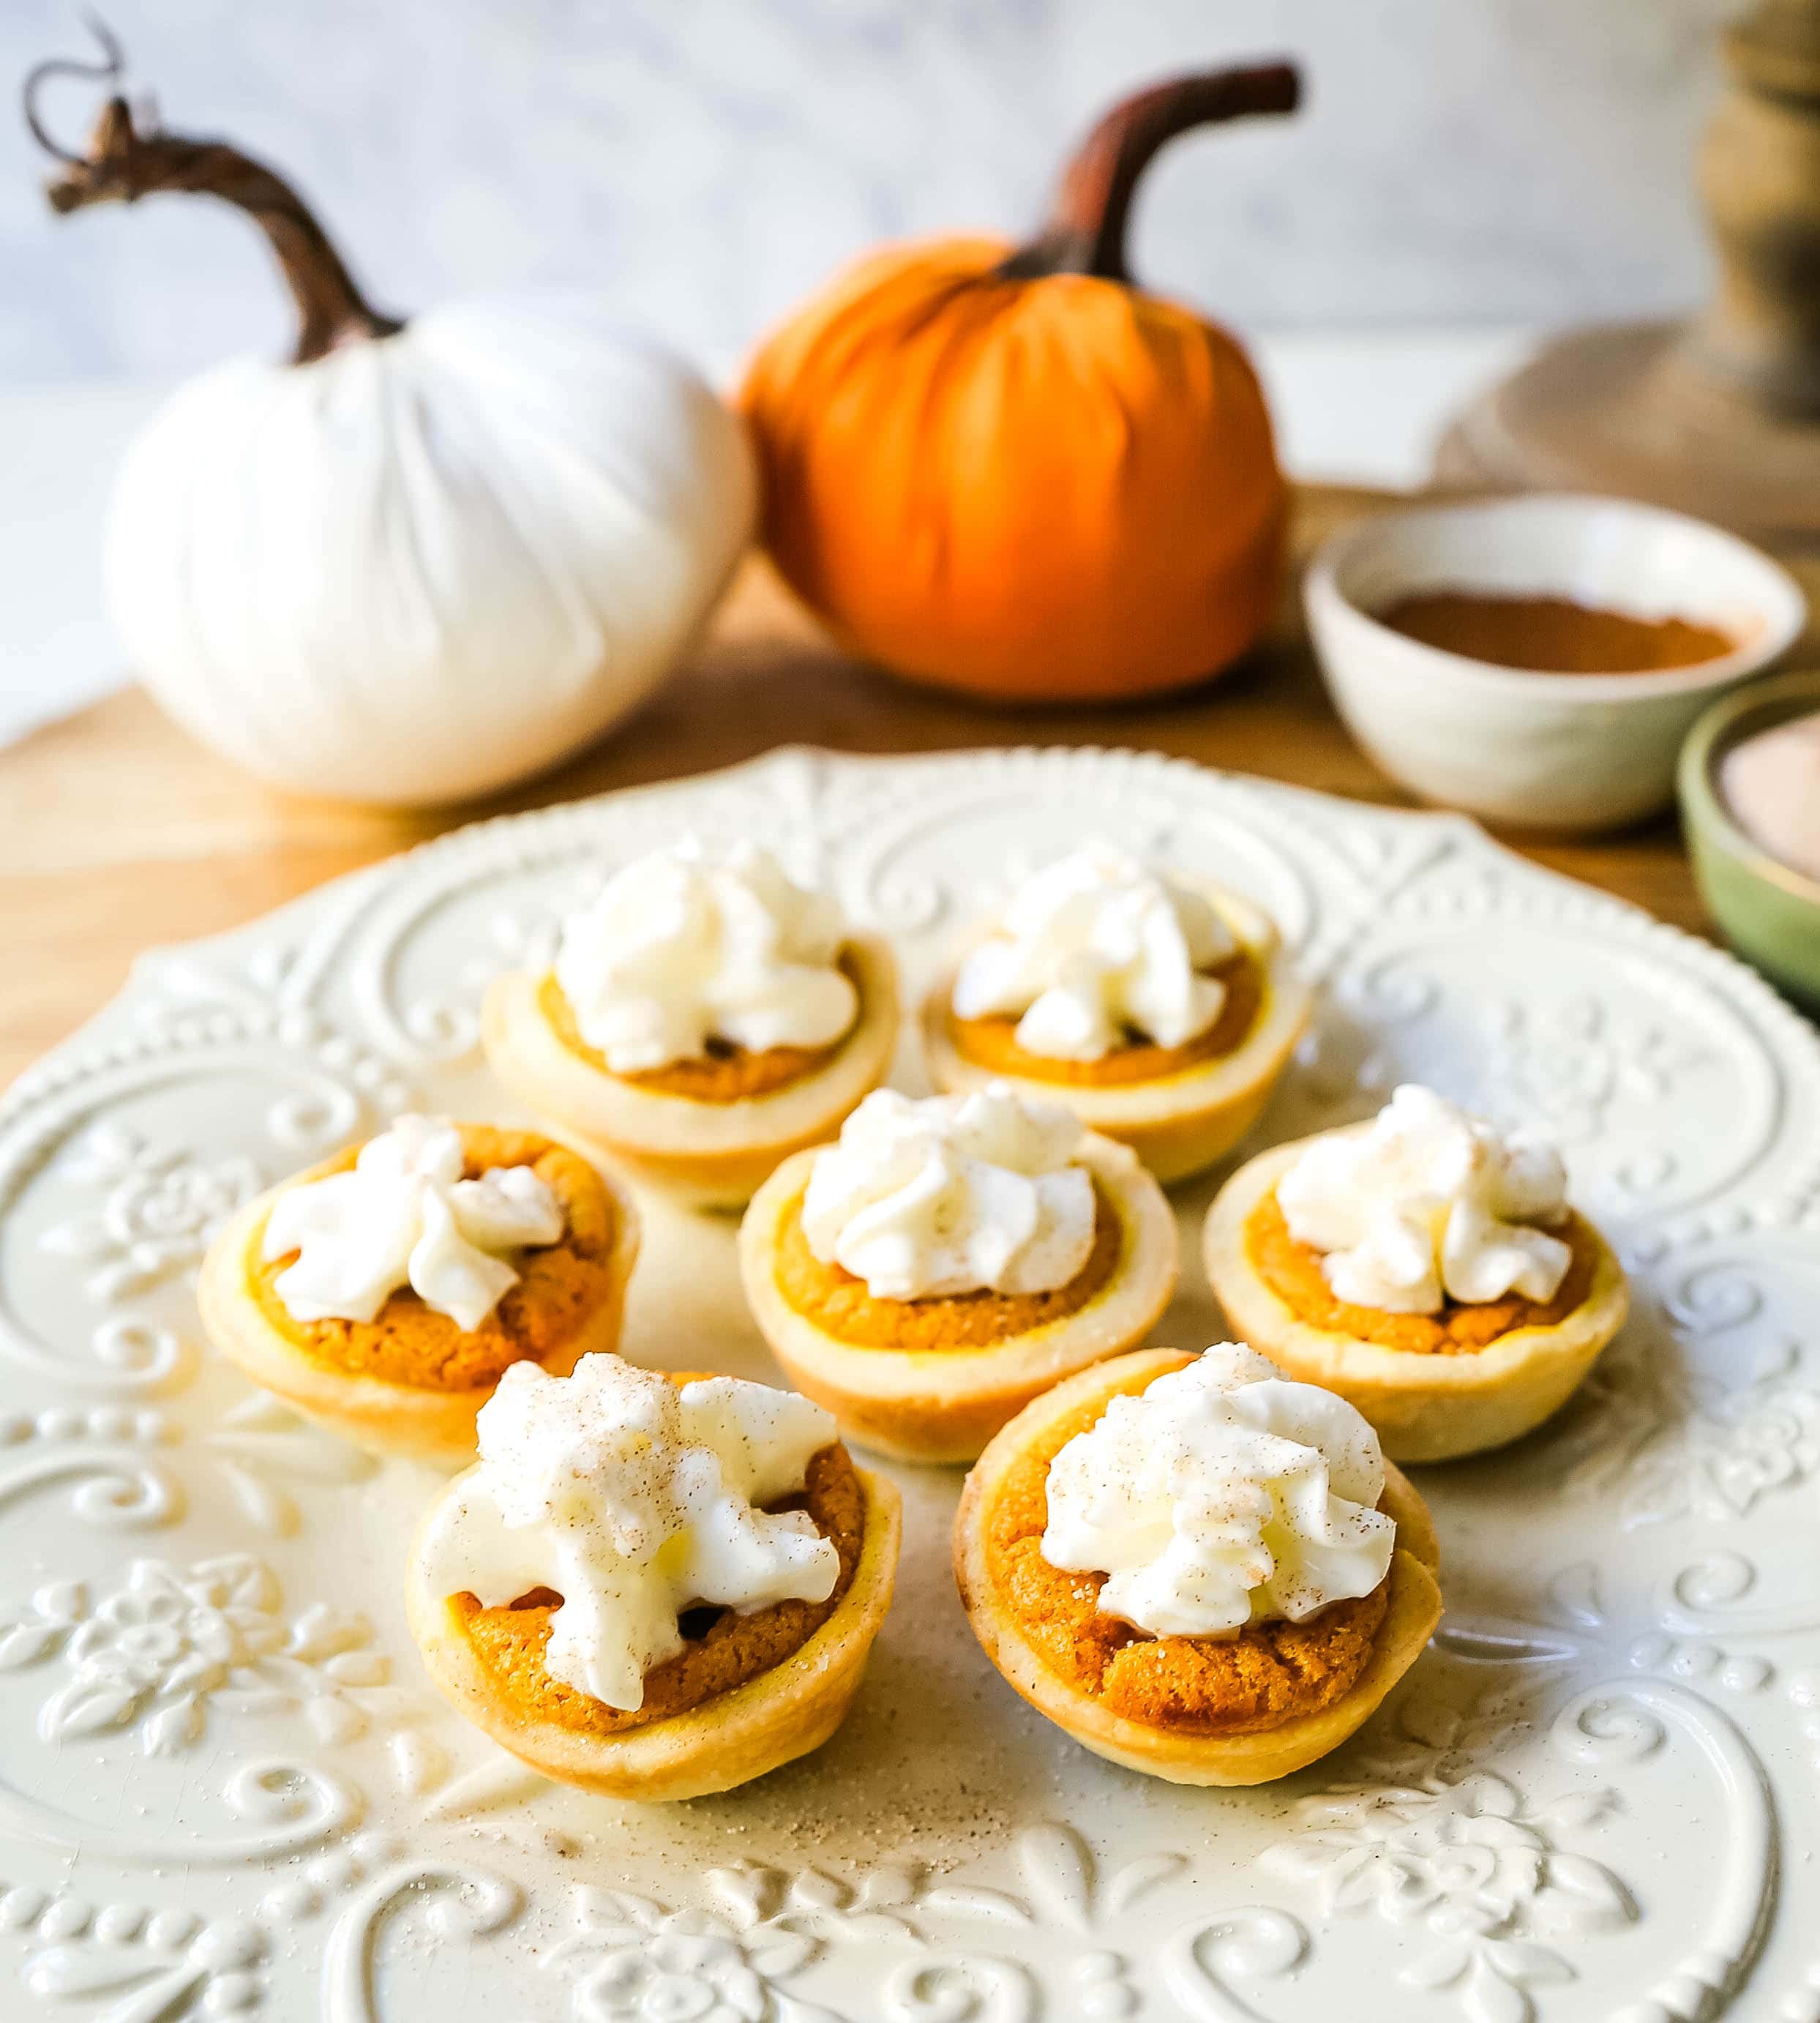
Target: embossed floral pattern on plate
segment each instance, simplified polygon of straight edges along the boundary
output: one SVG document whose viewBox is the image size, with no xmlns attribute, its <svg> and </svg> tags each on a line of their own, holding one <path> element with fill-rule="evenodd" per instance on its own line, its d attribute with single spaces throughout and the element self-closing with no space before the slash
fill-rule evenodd
<svg viewBox="0 0 1820 2023">
<path fill-rule="evenodd" d="M 255 2012 L 267 2023 L 1011 2023 L 1149 2017 L 1171 2023 L 1820 2023 L 1820 1863 L 1809 1860 L 1820 1759 L 1820 1049 L 1811 1031 L 1725 956 L 1508 856 L 1459 818 L 1373 810 L 1137 754 L 1033 751 L 885 762 L 788 751 L 726 775 L 479 825 L 323 891 L 238 935 L 147 959 L 119 1002 L 0 1099 L 0 2015 L 30 2023 L 197 2023 Z M 649 1813 L 561 1791 L 481 1740 L 422 1687 L 399 1608 L 397 1565 L 429 1478 L 367 1459 L 247 1386 L 206 1352 L 188 1282 L 212 1229 L 253 1191 L 411 1104 L 507 1116 L 476 1053 L 479 994 L 502 965 L 546 957 L 554 920 L 611 865 L 686 829 L 762 839 L 899 942 L 914 990 L 978 905 L 1089 829 L 1226 880 L 1271 909 L 1325 992 L 1319 1026 L 1260 1129 L 1260 1143 L 1358 1114 L 1405 1073 L 1560 1136 L 1578 1193 L 1635 1268 L 1635 1319 L 1559 1421 L 1508 1454 L 1429 1474 L 1449 1609 L 1434 1650 L 1354 1743 L 1278 1790 L 1206 1793 L 1144 1781 L 1069 1746 L 985 1670 L 945 1581 L 952 1478 L 908 1470 L 901 1597 L 849 1723 L 815 1758 L 727 1798 Z M 656 1210 L 628 1315 L 632 1352 L 772 1374 L 738 1298 L 727 1224 Z M 1222 1322 L 1192 1274 L 1158 1338 L 1216 1339 Z M 1181 1191 L 1189 1235 L 1211 1191 Z"/>
</svg>

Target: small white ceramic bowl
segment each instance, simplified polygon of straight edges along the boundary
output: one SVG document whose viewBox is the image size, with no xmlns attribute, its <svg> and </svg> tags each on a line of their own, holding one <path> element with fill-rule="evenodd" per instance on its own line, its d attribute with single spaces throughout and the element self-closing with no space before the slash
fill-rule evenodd
<svg viewBox="0 0 1820 2023">
<path fill-rule="evenodd" d="M 1747 543 L 1701 521 L 1643 503 L 1591 496 L 1546 494 L 1416 508 L 1374 518 L 1332 537 L 1314 557 L 1303 592 L 1310 632 L 1334 701 L 1354 735 L 1385 772 L 1420 797 L 1518 827 L 1562 830 L 1610 829 L 1657 812 L 1674 798 L 1676 753 L 1685 733 L 1714 695 L 1771 666 L 1802 633 L 1807 618 L 1804 594 L 1789 573 Z M 1740 641 L 1734 652 L 1694 666 L 1639 674 L 1568 675 L 1504 668 L 1420 644 L 1373 616 L 1408 594 L 1445 589 L 1559 597 L 1648 620 L 1673 616 L 1714 626 Z"/>
</svg>

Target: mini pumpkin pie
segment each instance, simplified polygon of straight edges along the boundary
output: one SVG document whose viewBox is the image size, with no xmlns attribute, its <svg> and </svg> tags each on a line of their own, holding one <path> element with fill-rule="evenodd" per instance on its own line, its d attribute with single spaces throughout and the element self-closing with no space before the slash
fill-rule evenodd
<svg viewBox="0 0 1820 2023">
<path fill-rule="evenodd" d="M 837 1143 L 788 1160 L 755 1195 L 740 1231 L 740 1268 L 748 1304 L 773 1349 L 798 1387 L 831 1410 L 847 1433 L 890 1455 L 930 1461 L 970 1461 L 1000 1425 L 1059 1377 L 1141 1342 L 1173 1297 L 1179 1265 L 1177 1224 L 1160 1187 L 1128 1149 L 1085 1131 L 1069 1110 L 996 1083 L 971 1096 L 912 1101 L 887 1089 L 873 1093 L 849 1119 Z"/>
<path fill-rule="evenodd" d="M 623 1799 L 674 1800 L 728 1790 L 814 1750 L 835 1731 L 850 1704 L 891 1600 L 899 1543 L 900 1501 L 893 1486 L 853 1466 L 824 1410 L 796 1395 L 726 1377 L 665 1376 L 597 1354 L 560 1380 L 528 1364 L 509 1370 L 480 1418 L 480 1461 L 444 1489 L 425 1517 L 411 1557 L 406 1590 L 409 1622 L 434 1684 L 459 1711 L 510 1751 L 552 1779 Z"/>
<path fill-rule="evenodd" d="M 1222 1187 L 1208 1216 L 1204 1240 L 1209 1279 L 1231 1324 L 1296 1377 L 1325 1385 L 1354 1403 L 1378 1431 L 1387 1453 L 1401 1461 L 1438 1461 L 1500 1447 L 1539 1425 L 1568 1399 L 1625 1320 L 1629 1297 L 1623 1269 L 1597 1229 L 1567 1204 L 1563 1165 L 1552 1147 L 1524 1133 L 1504 1136 L 1427 1089 L 1405 1085 L 1372 1122 L 1274 1148 L 1247 1163 Z"/>
<path fill-rule="evenodd" d="M 365 1447 L 455 1465 L 473 1457 L 477 1415 L 506 1371 L 524 1362 L 564 1374 L 584 1354 L 617 1344 L 627 1279 L 638 1249 L 638 1215 L 629 1198 L 572 1151 L 535 1135 L 402 1116 L 383 1134 L 292 1179 L 247 1205 L 216 1236 L 204 1260 L 198 1291 L 203 1322 L 217 1347 L 258 1384 Z"/>
<path fill-rule="evenodd" d="M 923 1041 L 931 1077 L 941 1090 L 967 1092 L 996 1078 L 1068 1104 L 1092 1130 L 1132 1147 L 1159 1179 L 1168 1183 L 1198 1172 L 1228 1152 L 1255 1121 L 1307 1022 L 1310 994 L 1285 965 L 1274 924 L 1251 902 L 1208 883 L 1149 869 L 1124 853 L 1095 843 L 1052 865 L 1021 887 L 994 927 L 930 991 L 923 1004 Z"/>
<path fill-rule="evenodd" d="M 1024 1699 L 1091 1751 L 1127 1767 L 1182 1784 L 1259 1784 L 1306 1767 L 1352 1736 L 1418 1657 L 1439 1620 L 1438 1554 L 1426 1507 L 1354 1410 L 1328 1392 L 1292 1381 L 1247 1347 L 1224 1344 L 1196 1357 L 1168 1350 L 1139 1352 L 1080 1374 L 1032 1403 L 995 1437 L 968 1476 L 953 1528 L 955 1574 L 970 1625 L 993 1665 Z"/>
<path fill-rule="evenodd" d="M 486 998 L 482 1024 L 488 1061 L 503 1083 L 569 1137 L 703 1205 L 739 1206 L 782 1158 L 828 1136 L 886 1073 L 897 1035 L 896 964 L 884 942 L 848 927 L 832 898 L 795 885 L 768 853 L 744 843 L 718 859 L 687 843 L 634 862 L 611 877 L 591 905 L 565 921 L 552 969 L 499 978 Z"/>
</svg>

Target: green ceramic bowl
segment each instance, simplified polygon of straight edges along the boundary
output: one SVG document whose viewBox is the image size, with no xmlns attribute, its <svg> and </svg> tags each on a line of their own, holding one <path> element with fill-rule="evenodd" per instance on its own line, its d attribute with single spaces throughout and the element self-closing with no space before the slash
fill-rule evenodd
<svg viewBox="0 0 1820 2023">
<path fill-rule="evenodd" d="M 1719 786 L 1719 768 L 1727 752 L 1745 738 L 1794 717 L 1820 710 L 1820 668 L 1785 671 L 1730 693 L 1707 709 L 1689 734 L 1679 757 L 1679 794 L 1698 889 L 1728 942 L 1773 983 L 1811 1014 L 1820 1015 L 1820 883 L 1774 860 L 1741 830 L 1726 808 Z"/>
</svg>

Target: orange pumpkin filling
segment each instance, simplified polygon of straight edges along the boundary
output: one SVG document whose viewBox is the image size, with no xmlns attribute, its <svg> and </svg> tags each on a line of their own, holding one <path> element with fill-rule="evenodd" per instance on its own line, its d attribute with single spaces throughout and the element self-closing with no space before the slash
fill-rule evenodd
<svg viewBox="0 0 1820 2023">
<path fill-rule="evenodd" d="M 725 1104 L 768 1096 L 800 1081 L 828 1064 L 845 1045 L 853 1030 L 819 1048 L 781 1046 L 754 1052 L 723 1039 L 711 1038 L 704 1055 L 672 1062 L 653 1069 L 622 1074 L 611 1069 L 604 1055 L 582 1037 L 572 1006 L 553 974 L 545 975 L 539 990 L 539 1007 L 561 1044 L 595 1071 L 647 1092 L 711 1104 Z M 861 986 L 857 966 L 845 956 L 839 965 L 858 990 Z"/>
<path fill-rule="evenodd" d="M 294 1251 L 254 1268 L 253 1292 L 263 1315 L 287 1341 L 339 1370 L 422 1389 L 459 1392 L 492 1385 L 512 1363 L 544 1359 L 574 1337 L 591 1319 L 611 1289 L 616 1219 L 611 1198 L 591 1168 L 577 1155 L 538 1135 L 463 1125 L 466 1176 L 477 1179 L 489 1168 L 528 1165 L 552 1188 L 564 1212 L 565 1234 L 555 1246 L 524 1250 L 513 1261 L 520 1275 L 477 1330 L 463 1331 L 452 1318 L 429 1308 L 407 1287 L 394 1293 L 371 1323 L 333 1319 L 303 1323 L 294 1319 L 276 1289 L 276 1280 L 297 1257 Z M 343 1172 L 353 1165 L 360 1148 L 350 1147 L 329 1170 Z"/>
<path fill-rule="evenodd" d="M 1571 1262 L 1553 1299 L 1539 1303 L 1515 1295 L 1493 1301 L 1464 1304 L 1449 1299 L 1438 1314 L 1394 1313 L 1347 1303 L 1336 1297 L 1322 1271 L 1322 1254 L 1292 1235 L 1274 1190 L 1252 1211 L 1244 1232 L 1247 1258 L 1259 1277 L 1298 1319 L 1314 1328 L 1410 1353 L 1443 1355 L 1476 1352 L 1517 1329 L 1557 1325 L 1588 1297 L 1599 1253 L 1599 1240 L 1589 1225 L 1574 1213 L 1555 1232 L 1571 1247 Z"/>
<path fill-rule="evenodd" d="M 776 1283 L 789 1304 L 825 1333 L 847 1346 L 915 1351 L 989 1348 L 1084 1309 L 1113 1277 L 1124 1246 L 1124 1226 L 1112 1201 L 1097 1188 L 1094 1244 L 1085 1264 L 1067 1285 L 1047 1293 L 1007 1293 L 987 1290 L 910 1300 L 875 1297 L 864 1282 L 838 1264 L 825 1264 L 814 1255 L 802 1228 L 800 1198 L 786 1210 L 781 1225 L 775 1264 Z"/>
<path fill-rule="evenodd" d="M 691 1710 L 773 1669 L 795 1654 L 830 1617 L 850 1586 L 861 1553 L 864 1524 L 864 1496 L 858 1476 L 844 1447 L 837 1443 L 823 1450 L 809 1462 L 803 1491 L 768 1507 L 776 1511 L 805 1509 L 839 1553 L 839 1570 L 831 1595 L 820 1604 L 788 1600 L 744 1616 L 730 1609 L 695 1611 L 681 1619 L 685 1648 L 645 1675 L 643 1703 L 635 1710 L 616 1709 L 550 1676 L 543 1663 L 552 1618 L 562 1598 L 549 1590 L 539 1589 L 503 1607 L 483 1608 L 471 1593 L 452 1597 L 448 1604 L 482 1665 L 501 1691 L 539 1719 L 583 1733 L 615 1734 Z"/>
<path fill-rule="evenodd" d="M 1105 1410 L 1104 1401 L 1084 1406 L 1032 1441 L 1010 1469 L 983 1516 L 988 1576 L 1029 1644 L 1053 1673 L 1116 1714 L 1156 1728 L 1195 1734 L 1231 1736 L 1264 1731 L 1330 1707 L 1348 1691 L 1364 1671 L 1388 1606 L 1387 1579 L 1364 1597 L 1336 1602 L 1303 1624 L 1277 1621 L 1252 1623 L 1231 1638 L 1154 1636 L 1098 1609 L 1105 1575 L 1058 1570 L 1043 1557 L 1040 1544 L 1047 1522 L 1047 1482 L 1051 1462 L 1067 1441 L 1095 1425 Z"/>
<path fill-rule="evenodd" d="M 1243 949 L 1206 973 L 1225 983 L 1227 993 L 1217 1019 L 1205 1032 L 1176 1047 L 1158 1047 L 1136 1029 L 1127 1029 L 1124 1044 L 1097 1060 L 1063 1059 L 1029 1051 L 1017 1041 L 1018 1016 L 997 1014 L 967 1020 L 950 1012 L 948 1022 L 954 1046 L 966 1059 L 993 1074 L 1075 1086 L 1120 1086 L 1160 1080 L 1235 1052 L 1254 1027 L 1263 1004 L 1266 983 L 1261 965 L 1248 950 Z"/>
</svg>

